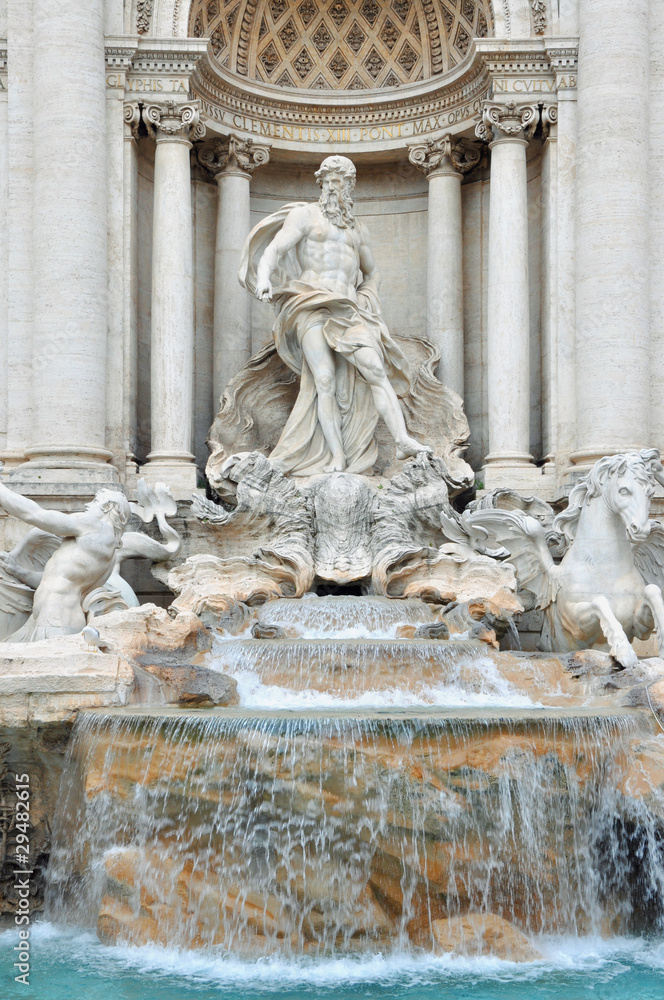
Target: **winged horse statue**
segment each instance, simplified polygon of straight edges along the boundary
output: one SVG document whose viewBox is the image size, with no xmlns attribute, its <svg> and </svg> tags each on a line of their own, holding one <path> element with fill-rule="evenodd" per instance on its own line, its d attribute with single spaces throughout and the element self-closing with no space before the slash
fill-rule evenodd
<svg viewBox="0 0 664 1000">
<path fill-rule="evenodd" d="M 650 502 L 657 481 L 664 486 L 664 472 L 659 452 L 653 449 L 604 457 L 572 488 L 567 509 L 554 518 L 549 531 L 543 521 L 520 510 L 488 508 L 476 503 L 461 515 L 461 525 L 474 546 L 494 555 L 499 553 L 514 565 L 520 592 L 529 591 L 535 596 L 531 606 L 544 610 L 544 626 L 538 647 L 543 651 L 567 652 L 587 648 L 606 648 L 623 667 L 632 667 L 638 660 L 631 643 L 632 638 L 646 639 L 656 629 L 660 657 L 664 655 L 664 525 L 649 518 Z"/>
</svg>

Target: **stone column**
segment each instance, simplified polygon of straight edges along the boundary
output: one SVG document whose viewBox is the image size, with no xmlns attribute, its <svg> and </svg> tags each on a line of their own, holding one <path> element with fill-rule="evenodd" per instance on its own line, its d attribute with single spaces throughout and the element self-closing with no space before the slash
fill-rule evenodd
<svg viewBox="0 0 664 1000">
<path fill-rule="evenodd" d="M 557 353 L 558 263 L 557 245 L 558 171 L 557 111 L 556 105 L 545 105 L 542 110 L 543 135 L 544 141 L 542 153 L 541 182 L 540 286 L 541 365 L 542 369 L 541 387 L 542 395 L 542 454 L 547 468 L 552 467 L 557 449 L 558 411 L 557 381 L 558 363 Z"/>
<path fill-rule="evenodd" d="M 98 0 L 76 7 L 53 0 L 34 0 L 34 30 L 34 318 L 32 360 L 33 414 L 31 444 L 24 454 L 30 460 L 11 475 L 40 487 L 49 482 L 86 484 L 85 493 L 100 483 L 117 480 L 116 470 L 108 463 L 112 453 L 106 449 L 107 245 L 105 65 L 104 46 L 104 3 Z"/>
<path fill-rule="evenodd" d="M 549 392 L 551 437 L 549 446 L 544 442 L 544 454 L 554 449 L 556 486 L 561 487 L 569 470 L 569 458 L 576 446 L 576 379 L 575 362 L 576 312 L 575 297 L 576 155 L 577 130 L 576 123 L 576 54 L 566 46 L 547 48 L 547 54 L 556 73 L 557 105 L 543 108 L 544 121 L 556 109 L 544 151 L 544 163 L 549 165 L 549 216 L 556 231 L 544 237 L 556 259 L 552 269 L 549 302 L 551 319 L 556 328 L 551 330 L 552 356 L 551 384 Z M 546 332 L 543 314 L 542 338 L 544 343 Z M 543 197 L 547 199 L 547 190 L 543 183 Z M 547 379 L 543 372 L 543 395 Z M 543 438 L 546 443 L 546 426 L 544 422 Z"/>
<path fill-rule="evenodd" d="M 197 472 L 192 451 L 193 431 L 194 318 L 193 309 L 193 247 L 190 162 L 191 140 L 204 136 L 204 127 L 199 122 L 199 108 L 193 102 L 182 106 L 168 100 L 163 104 L 149 105 L 143 109 L 144 120 L 156 142 L 154 176 L 151 338 L 151 450 L 143 472 L 149 481 L 163 480 L 180 497 L 188 496 L 197 484 Z"/>
<path fill-rule="evenodd" d="M 125 104 L 124 108 L 122 237 L 123 307 L 123 413 L 122 417 L 125 455 L 125 480 L 129 485 L 137 472 L 136 459 L 138 427 L 137 401 L 138 395 L 138 171 L 138 152 L 137 139 L 140 120 L 140 110 L 137 104 Z"/>
<path fill-rule="evenodd" d="M 7 7 L 8 50 L 13 54 L 7 65 L 8 137 L 7 147 L 8 165 L 8 223 L 1 239 L 6 242 L 8 254 L 8 270 L 12 277 L 8 285 L 7 383 L 7 425 L 6 448 L 0 455 L 5 463 L 5 474 L 25 461 L 25 449 L 31 445 L 33 416 L 32 355 L 34 308 L 34 263 L 33 254 L 34 236 L 33 215 L 34 211 L 33 130 L 34 104 L 33 70 L 34 52 L 34 30 L 33 11 L 19 0 L 9 0 Z"/>
<path fill-rule="evenodd" d="M 650 444 L 659 448 L 664 454 L 664 121 L 661 114 L 652 113 L 650 117 L 650 139 L 649 174 L 651 195 L 649 241 L 651 314 L 650 318 L 651 402 L 650 425 Z M 661 55 L 664 43 L 664 5 L 655 1 L 650 6 L 651 67 L 650 74 L 650 105 L 651 109 L 662 108 L 664 101 L 664 68 Z"/>
<path fill-rule="evenodd" d="M 218 185 L 218 202 L 216 235 L 213 340 L 213 395 L 216 409 L 228 380 L 250 359 L 252 352 L 251 323 L 251 296 L 238 282 L 238 270 L 242 248 L 250 229 L 250 184 L 254 169 L 269 162 L 269 147 L 231 135 L 213 141 L 201 148 L 198 155 L 199 163 L 213 175 Z"/>
<path fill-rule="evenodd" d="M 603 0 L 583 0 L 579 7 L 577 194 L 576 299 L 576 358 L 577 430 L 576 451 L 570 456 L 578 474 L 585 472 L 600 456 L 649 445 L 649 405 L 647 388 L 649 372 L 649 193 L 649 163 L 649 0 L 610 6 L 611 29 L 607 30 L 607 7 Z"/>
<path fill-rule="evenodd" d="M 480 150 L 474 146 L 453 141 L 449 134 L 441 139 L 410 146 L 408 158 L 426 174 L 429 183 L 428 223 L 427 318 L 427 334 L 440 351 L 440 360 L 437 371 L 438 378 L 463 397 L 464 389 L 463 271 L 461 185 L 462 174 L 476 166 L 480 158 Z"/>
<path fill-rule="evenodd" d="M 538 106 L 486 102 L 476 133 L 488 142 L 491 152 L 488 284 L 488 341 L 487 345 L 489 452 L 485 459 L 484 486 L 488 489 L 509 484 L 515 488 L 534 468 L 529 450 L 530 371 L 529 358 L 530 323 L 529 308 L 527 184 L 526 147 L 539 119 Z"/>
</svg>

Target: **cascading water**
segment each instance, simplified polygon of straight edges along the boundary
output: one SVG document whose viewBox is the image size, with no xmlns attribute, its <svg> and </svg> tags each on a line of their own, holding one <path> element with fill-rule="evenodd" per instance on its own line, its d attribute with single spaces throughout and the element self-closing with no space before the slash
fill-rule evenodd
<svg viewBox="0 0 664 1000">
<path fill-rule="evenodd" d="M 445 642 L 416 639 L 407 640 L 376 638 L 361 640 L 328 636 L 324 639 L 235 639 L 217 643 L 212 666 L 237 679 L 242 706 L 260 709 L 275 707 L 291 708 L 360 706 L 471 705 L 529 706 L 534 703 L 499 674 L 494 663 L 486 654 L 486 645 L 476 641 L 461 640 Z"/>
<path fill-rule="evenodd" d="M 396 632 L 399 626 L 434 622 L 437 618 L 436 607 L 418 599 L 394 600 L 387 598 L 375 597 L 359 599 L 355 596 L 339 595 L 319 597 L 312 594 L 302 599 L 281 599 L 268 602 L 259 611 L 258 620 L 267 625 L 293 626 L 301 638 L 315 638 L 330 634 L 350 638 L 396 638 Z"/>
<path fill-rule="evenodd" d="M 278 714 L 146 714 L 86 713 L 77 725 L 63 786 L 50 874 L 49 916 L 97 927 L 102 938 L 139 944 L 152 940 L 189 947 L 217 945 L 234 953 L 259 954 L 276 950 L 293 955 L 336 951 L 432 948 L 435 921 L 469 911 L 499 915 L 531 934 L 586 934 L 657 925 L 664 876 L 661 840 L 664 800 L 633 801 L 617 790 L 637 725 L 632 717 L 511 714 L 503 718 L 400 715 L 284 717 Z M 637 863 L 626 831 L 642 841 Z"/>
<path fill-rule="evenodd" d="M 109 977 L 139 968 L 157 977 L 165 1000 L 227 992 L 236 1000 L 267 994 L 298 998 L 324 987 L 332 1000 L 381 993 L 381 983 L 395 996 L 421 1000 L 470 994 L 481 1000 L 595 995 L 595 968 L 612 981 L 629 968 L 634 995 L 660 996 L 662 956 L 657 940 L 664 927 L 664 740 L 648 711 L 622 708 L 572 677 L 557 658 L 502 652 L 462 632 L 449 640 L 413 637 L 417 628 L 440 622 L 440 609 L 412 600 L 313 596 L 303 600 L 278 600 L 259 608 L 257 633 L 219 637 L 208 665 L 237 678 L 241 707 L 225 709 L 128 708 L 80 713 L 70 742 L 55 822 L 47 898 L 45 961 L 63 992 L 47 985 L 47 998 L 69 998 L 72 966 L 86 970 L 85 996 L 104 998 Z M 135 970 L 128 974 L 130 995 L 142 996 Z M 625 995 L 617 980 L 606 998 Z M 507 966 L 495 957 L 536 963 Z M 61 959 L 58 934 L 67 943 Z M 653 943 L 638 943 L 644 931 Z"/>
<path fill-rule="evenodd" d="M 259 626 L 273 630 L 277 637 L 253 639 L 247 629 L 238 636 L 226 636 L 216 641 L 210 666 L 236 679 L 242 707 L 257 709 L 283 708 L 287 709 L 430 706 L 439 708 L 472 706 L 531 707 L 538 705 L 579 703 L 578 690 L 570 691 L 570 679 L 559 666 L 557 674 L 548 673 L 543 660 L 534 665 L 525 658 L 515 673 L 512 662 L 508 671 L 499 669 L 499 653 L 467 632 L 453 633 L 448 641 L 415 636 L 418 626 L 429 626 L 440 620 L 440 609 L 419 600 L 312 595 L 303 600 L 285 599 L 270 602 L 259 609 Z"/>
</svg>

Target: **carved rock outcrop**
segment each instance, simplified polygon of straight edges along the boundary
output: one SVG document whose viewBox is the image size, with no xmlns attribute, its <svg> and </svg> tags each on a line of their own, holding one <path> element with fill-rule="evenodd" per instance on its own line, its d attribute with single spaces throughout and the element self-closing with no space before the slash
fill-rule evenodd
<svg viewBox="0 0 664 1000">
<path fill-rule="evenodd" d="M 223 504 L 196 498 L 192 510 L 209 531 L 210 554 L 192 556 L 168 574 L 168 586 L 177 593 L 174 608 L 223 616 L 239 601 L 253 606 L 278 597 L 300 597 L 321 581 L 344 585 L 357 581 L 364 592 L 389 597 L 421 597 L 434 603 L 490 599 L 510 615 L 523 610 L 515 595 L 515 577 L 511 566 L 471 549 L 449 498 L 463 488 L 442 460 L 424 453 L 406 462 L 401 471 L 387 482 L 344 472 L 296 480 L 283 476 L 261 452 L 234 455 L 216 468 L 215 490 L 226 499 Z"/>
</svg>

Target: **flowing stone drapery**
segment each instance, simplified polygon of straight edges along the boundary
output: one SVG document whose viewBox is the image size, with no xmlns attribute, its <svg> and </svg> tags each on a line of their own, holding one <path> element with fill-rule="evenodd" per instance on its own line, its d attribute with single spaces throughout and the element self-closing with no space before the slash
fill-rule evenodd
<svg viewBox="0 0 664 1000">
<path fill-rule="evenodd" d="M 539 119 L 538 106 L 486 102 L 475 133 L 489 143 L 491 151 L 489 245 L 487 364 L 489 373 L 488 386 L 489 453 L 485 458 L 484 485 L 488 489 L 504 485 L 510 477 L 534 468 L 529 450 L 530 373 L 529 354 L 530 329 L 528 263 L 528 221 L 526 147 Z"/>
<path fill-rule="evenodd" d="M 106 446 L 107 261 L 106 130 L 104 38 L 104 3 L 94 0 L 81 6 L 64 5 L 56 0 L 34 0 L 34 176 L 34 315 L 32 361 L 32 395 L 34 408 L 30 446 L 25 452 L 28 462 L 14 471 L 13 477 L 30 482 L 100 483 L 118 479 Z"/>
<path fill-rule="evenodd" d="M 611 7 L 611 32 L 606 32 L 606 4 L 601 0 L 583 0 L 579 7 L 577 202 L 576 386 L 577 390 L 577 447 L 571 458 L 579 474 L 585 472 L 600 456 L 645 447 L 649 442 L 649 407 L 648 394 L 649 350 L 648 243 L 650 186 L 649 177 L 649 4 L 647 0 Z"/>
<path fill-rule="evenodd" d="M 461 175 L 476 166 L 480 158 L 480 150 L 472 145 L 454 142 L 448 134 L 441 139 L 412 145 L 409 150 L 409 160 L 425 173 L 429 182 L 428 224 L 427 315 L 427 331 L 429 339 L 438 347 L 441 356 L 437 372 L 439 379 L 463 397 L 464 393 L 464 355 Z"/>
<path fill-rule="evenodd" d="M 151 341 L 151 450 L 143 473 L 149 481 L 164 480 L 178 496 L 188 496 L 196 486 L 197 476 L 192 450 L 193 427 L 194 325 L 193 300 L 193 243 L 191 197 L 190 151 L 194 139 L 203 137 L 205 130 L 199 119 L 199 106 L 193 102 L 183 105 L 169 101 L 144 107 L 143 114 L 147 127 L 156 140 L 154 180 Z"/>
<path fill-rule="evenodd" d="M 216 139 L 201 148 L 198 154 L 199 163 L 213 175 L 218 185 L 218 205 L 216 234 L 213 339 L 213 391 L 216 406 L 228 381 L 248 361 L 252 354 L 251 331 L 251 298 L 239 283 L 237 275 L 243 246 L 250 230 L 250 185 L 254 169 L 269 162 L 269 146 L 254 143 L 251 139 L 242 140 L 232 135 Z"/>
</svg>

